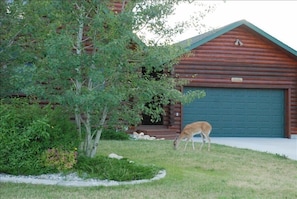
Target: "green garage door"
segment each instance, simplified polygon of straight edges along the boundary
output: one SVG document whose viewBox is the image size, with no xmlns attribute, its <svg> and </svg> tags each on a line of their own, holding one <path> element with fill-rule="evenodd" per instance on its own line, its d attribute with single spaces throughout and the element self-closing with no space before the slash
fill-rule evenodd
<svg viewBox="0 0 297 199">
<path fill-rule="evenodd" d="M 284 137 L 284 90 L 264 89 L 232 89 L 210 88 L 198 88 L 205 91 L 206 91 L 206 98 L 198 99 L 191 103 L 183 106 L 183 119 L 182 123 L 183 127 L 187 124 L 195 121 L 204 120 L 208 121 L 212 124 L 213 128 L 211 135 L 211 137 Z M 199 89 L 193 87 L 186 87 L 183 92 Z"/>
</svg>

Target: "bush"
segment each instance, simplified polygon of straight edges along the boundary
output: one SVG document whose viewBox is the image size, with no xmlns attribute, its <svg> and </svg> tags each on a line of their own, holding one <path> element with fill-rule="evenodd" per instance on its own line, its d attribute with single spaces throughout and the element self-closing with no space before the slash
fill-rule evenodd
<svg viewBox="0 0 297 199">
<path fill-rule="evenodd" d="M 68 151 L 56 148 L 51 148 L 53 149 L 49 149 L 42 154 L 42 158 L 43 164 L 47 167 L 54 168 L 52 169 L 57 169 L 60 171 L 66 171 L 73 168 L 73 167 L 77 162 L 77 151 L 76 147 L 73 151 Z"/>
<path fill-rule="evenodd" d="M 121 160 L 105 157 L 107 156 L 98 156 L 91 158 L 83 156 L 79 156 L 77 164 L 74 167 L 81 177 L 87 178 L 91 178 L 106 179 L 118 181 L 127 181 L 145 179 L 150 179 L 157 175 L 161 169 L 155 166 L 150 166 L 140 165 L 126 159 L 119 159 Z"/>
<path fill-rule="evenodd" d="M 109 129 L 104 129 L 101 135 L 101 139 L 104 140 L 128 140 L 130 138 L 128 134 L 124 132 L 120 131 L 117 131 L 111 128 L 107 128 Z"/>
<path fill-rule="evenodd" d="M 63 150 L 72 150 L 78 146 L 78 142 L 76 133 L 75 126 L 67 117 L 68 113 L 60 107 L 52 109 L 50 105 L 41 108 L 39 104 L 31 104 L 28 100 L 20 99 L 11 99 L 8 101 L 1 100 L 0 109 L 0 143 L 0 172 L 18 175 L 22 174 L 26 175 L 33 174 L 38 174 L 50 172 L 57 172 L 58 168 L 46 167 L 41 157 L 43 153 L 49 149 L 55 148 L 59 148 Z"/>
</svg>

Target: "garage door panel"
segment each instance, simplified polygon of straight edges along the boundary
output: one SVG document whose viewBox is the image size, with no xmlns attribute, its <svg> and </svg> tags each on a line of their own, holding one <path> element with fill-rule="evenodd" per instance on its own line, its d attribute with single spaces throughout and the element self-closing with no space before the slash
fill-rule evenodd
<svg viewBox="0 0 297 199">
<path fill-rule="evenodd" d="M 183 106 L 183 126 L 189 123 L 199 120 L 208 120 L 213 126 L 212 137 L 284 137 L 284 90 L 262 89 L 230 89 L 208 88 L 199 88 L 206 91 L 206 97 L 196 100 L 189 104 Z M 195 90 L 198 88 L 188 87 L 184 89 L 186 92 L 190 90 Z"/>
</svg>

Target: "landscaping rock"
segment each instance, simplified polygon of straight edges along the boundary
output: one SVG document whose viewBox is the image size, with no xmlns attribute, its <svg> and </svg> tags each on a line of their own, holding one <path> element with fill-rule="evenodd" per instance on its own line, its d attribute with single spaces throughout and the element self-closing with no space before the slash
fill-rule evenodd
<svg viewBox="0 0 297 199">
<path fill-rule="evenodd" d="M 132 132 L 134 133 L 130 136 L 134 139 L 137 140 L 164 140 L 164 138 L 158 139 L 155 138 L 157 137 L 146 135 L 142 132 L 138 133 L 136 132 Z"/>
</svg>

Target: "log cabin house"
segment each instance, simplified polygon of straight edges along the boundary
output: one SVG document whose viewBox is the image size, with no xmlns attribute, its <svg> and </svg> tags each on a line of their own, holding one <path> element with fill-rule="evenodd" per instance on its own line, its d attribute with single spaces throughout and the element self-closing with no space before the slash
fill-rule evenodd
<svg viewBox="0 0 297 199">
<path fill-rule="evenodd" d="M 182 92 L 200 89 L 206 91 L 206 97 L 185 105 L 177 104 L 164 107 L 166 113 L 158 123 L 152 123 L 149 116 L 143 116 L 142 124 L 136 128 L 150 135 L 170 139 L 174 138 L 186 124 L 199 120 L 208 120 L 213 126 L 212 137 L 274 137 L 297 138 L 297 51 L 293 49 L 247 21 L 241 20 L 215 30 L 185 40 L 179 43 L 187 49 L 191 56 L 182 57 L 174 70 L 173 76 L 189 80 L 189 84 L 181 88 Z M 120 13 L 124 8 L 127 0 L 111 0 L 111 10 Z"/>
<path fill-rule="evenodd" d="M 264 137 L 297 138 L 297 51 L 291 48 L 254 25 L 245 20 L 241 20 L 226 26 L 180 42 L 192 55 L 181 58 L 179 62 L 175 67 L 173 75 L 178 78 L 183 78 L 189 80 L 189 84 L 180 89 L 184 92 L 199 89 L 206 91 L 206 97 L 185 105 L 178 104 L 164 107 L 166 112 L 161 122 L 155 124 L 145 120 L 137 129 L 153 136 L 171 139 L 177 135 L 186 124 L 199 120 L 209 121 L 213 125 L 212 137 Z"/>
<path fill-rule="evenodd" d="M 177 104 L 164 107 L 166 113 L 158 123 L 152 123 L 146 116 L 136 129 L 152 136 L 169 139 L 175 138 L 176 136 L 186 124 L 199 120 L 207 120 L 213 125 L 212 137 L 274 137 L 297 138 L 297 51 L 291 48 L 254 25 L 244 20 L 242 20 L 183 41 L 179 43 L 189 51 L 192 55 L 182 57 L 176 66 L 172 75 L 178 78 L 183 78 L 189 80 L 189 84 L 181 88 L 182 92 L 200 89 L 206 91 L 206 97 L 185 105 Z M 118 13 L 123 10 L 127 1 L 111 0 L 110 9 Z"/>
</svg>

